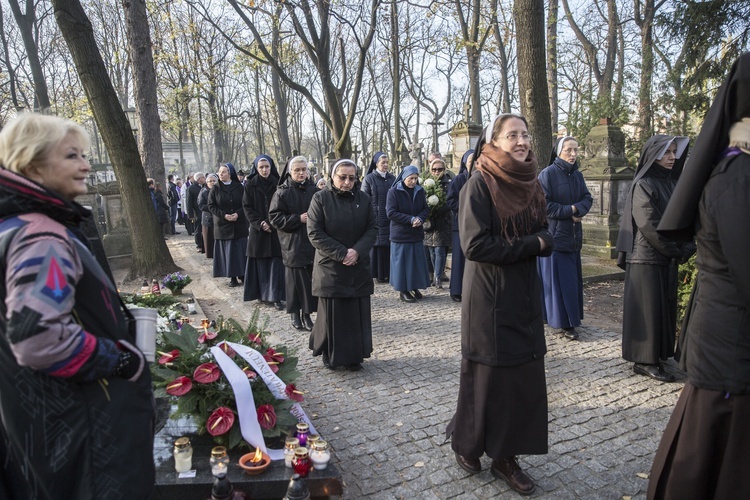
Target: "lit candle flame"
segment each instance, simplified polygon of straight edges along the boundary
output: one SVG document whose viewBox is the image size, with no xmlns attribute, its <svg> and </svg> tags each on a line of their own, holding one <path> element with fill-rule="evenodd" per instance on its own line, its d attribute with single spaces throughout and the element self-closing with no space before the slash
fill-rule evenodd
<svg viewBox="0 0 750 500">
<path fill-rule="evenodd" d="M 257 464 L 261 462 L 263 457 L 262 452 L 259 448 L 256 448 L 255 454 L 254 455 L 250 461 L 255 464 Z"/>
</svg>

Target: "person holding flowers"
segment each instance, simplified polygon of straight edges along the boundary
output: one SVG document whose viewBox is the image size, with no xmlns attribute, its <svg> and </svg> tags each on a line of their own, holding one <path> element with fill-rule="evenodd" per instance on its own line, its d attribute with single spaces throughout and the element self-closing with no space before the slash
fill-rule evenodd
<svg viewBox="0 0 750 500">
<path fill-rule="evenodd" d="M 427 192 L 427 203 L 430 208 L 430 215 L 428 221 L 424 226 L 424 244 L 428 251 L 434 272 L 434 284 L 437 288 L 442 289 L 448 249 L 451 245 L 452 235 L 452 225 L 451 212 L 445 202 L 450 184 L 452 180 L 449 176 L 445 175 L 446 165 L 444 159 L 438 158 L 430 163 L 430 174 L 424 181 L 424 185 Z"/>
<path fill-rule="evenodd" d="M 386 205 L 387 215 L 390 221 L 391 259 L 391 284 L 395 290 L 399 291 L 400 300 L 412 304 L 423 297 L 419 290 L 429 287 L 429 275 L 423 245 L 424 233 L 422 225 L 429 215 L 429 209 L 423 188 L 418 183 L 418 169 L 414 166 L 406 166 L 388 192 Z"/>
</svg>

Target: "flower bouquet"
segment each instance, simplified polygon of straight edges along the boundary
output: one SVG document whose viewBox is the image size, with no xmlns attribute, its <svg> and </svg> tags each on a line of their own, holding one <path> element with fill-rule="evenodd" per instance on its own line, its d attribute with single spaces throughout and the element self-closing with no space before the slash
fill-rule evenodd
<svg viewBox="0 0 750 500">
<path fill-rule="evenodd" d="M 439 180 L 428 173 L 422 181 L 422 187 L 424 188 L 428 206 L 430 207 L 430 217 L 436 214 L 438 210 L 445 206 L 446 202 L 446 195 Z"/>
<path fill-rule="evenodd" d="M 169 289 L 173 293 L 180 291 L 193 281 L 188 274 L 184 275 L 178 272 L 177 272 L 166 275 L 162 280 L 162 283 L 164 287 Z"/>
<path fill-rule="evenodd" d="M 205 324 L 198 330 L 189 324 L 183 324 L 179 330 L 171 328 L 157 337 L 157 350 L 160 357 L 152 369 L 156 396 L 167 395 L 177 405 L 170 418 L 176 419 L 182 416 L 191 416 L 198 426 L 199 434 L 209 433 L 216 443 L 232 449 L 238 446 L 252 447 L 243 439 L 239 423 L 237 403 L 233 389 L 211 351 L 211 347 L 217 347 L 240 367 L 249 380 L 260 426 L 264 438 L 277 437 L 292 431 L 298 420 L 290 411 L 295 403 L 304 399 L 292 382 L 301 374 L 296 370 L 297 358 L 289 354 L 284 347 L 272 347 L 266 340 L 266 332 L 257 328 L 258 310 L 245 330 L 236 320 L 219 318 L 214 329 Z M 285 385 L 285 399 L 278 399 L 248 362 L 231 347 L 230 342 L 254 349 L 265 361 L 268 367 Z"/>
</svg>

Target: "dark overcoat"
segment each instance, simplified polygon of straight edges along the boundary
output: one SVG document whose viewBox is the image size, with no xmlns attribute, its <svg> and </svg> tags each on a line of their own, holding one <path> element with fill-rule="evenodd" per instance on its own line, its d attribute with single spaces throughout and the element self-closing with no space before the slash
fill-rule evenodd
<svg viewBox="0 0 750 500">
<path fill-rule="evenodd" d="M 384 178 L 378 172 L 374 172 L 367 174 L 362 182 L 361 190 L 370 197 L 373 209 L 375 213 L 378 230 L 377 238 L 374 246 L 390 246 L 390 225 L 386 209 L 387 197 L 389 191 L 395 181 L 395 176 L 388 172 Z"/>
<path fill-rule="evenodd" d="M 374 291 L 373 281 L 371 277 L 369 251 L 373 246 L 377 236 L 377 227 L 375 221 L 375 215 L 368 196 L 355 187 L 354 192 L 341 192 L 332 187 L 315 193 L 308 211 L 308 235 L 312 244 L 316 248 L 312 280 L 313 295 L 318 297 L 333 298 L 351 298 L 371 295 Z M 360 257 L 354 266 L 344 266 L 343 261 L 349 248 L 355 249 Z"/>
<path fill-rule="evenodd" d="M 244 186 L 243 206 L 244 212 L 249 224 L 249 234 L 247 250 L 247 256 L 251 258 L 260 258 L 281 257 L 281 250 L 277 230 L 272 227 L 271 232 L 267 232 L 261 229 L 261 223 L 266 222 L 270 224 L 269 210 L 270 204 L 277 187 L 278 178 L 271 175 L 266 179 L 257 174 Z"/>
<path fill-rule="evenodd" d="M 588 213 L 592 205 L 593 199 L 578 168 L 578 163 L 571 164 L 558 157 L 554 163 L 545 168 L 539 175 L 539 180 L 545 193 L 549 231 L 552 235 L 554 240 L 554 247 L 556 252 L 579 252 L 582 247 L 582 225 L 573 221 L 572 216 L 583 217 Z M 573 215 L 572 206 L 576 205 L 577 213 Z"/>
<path fill-rule="evenodd" d="M 536 257 L 552 254 L 552 239 L 541 222 L 535 224 L 529 233 L 516 235 L 510 243 L 502 237 L 501 222 L 494 208 L 489 190 L 479 171 L 475 171 L 463 188 L 459 203 L 459 230 L 462 249 L 466 257 L 464 273 L 461 322 L 462 356 L 469 360 L 491 366 L 510 366 L 523 364 L 543 357 L 546 352 L 541 298 L 542 294 L 541 283 L 537 271 Z M 542 254 L 539 237 L 549 245 Z"/>
<path fill-rule="evenodd" d="M 390 221 L 391 228 L 390 232 L 391 236 L 391 241 L 399 243 L 410 243 L 422 241 L 424 237 L 424 231 L 422 226 L 413 227 L 411 222 L 413 217 L 418 217 L 424 222 L 429 214 L 429 208 L 426 202 L 424 191 L 419 185 L 415 187 L 411 196 L 400 182 L 396 187 L 390 190 L 387 197 L 387 214 Z"/>
<path fill-rule="evenodd" d="M 308 212 L 313 196 L 318 190 L 310 180 L 299 183 L 287 177 L 279 186 L 272 198 L 269 210 L 269 217 L 272 226 L 278 230 L 283 262 L 286 267 L 305 267 L 313 264 L 315 250 L 308 237 L 306 224 L 300 221 L 301 214 Z"/>
<path fill-rule="evenodd" d="M 232 180 L 230 184 L 225 184 L 220 181 L 215 184 L 211 190 L 208 197 L 208 207 L 214 218 L 214 238 L 217 240 L 227 240 L 236 239 L 248 236 L 248 224 L 244 212 L 242 204 L 244 189 L 241 183 Z M 238 220 L 232 222 L 228 221 L 223 217 L 227 214 L 233 214 L 235 213 L 239 214 Z"/>
</svg>

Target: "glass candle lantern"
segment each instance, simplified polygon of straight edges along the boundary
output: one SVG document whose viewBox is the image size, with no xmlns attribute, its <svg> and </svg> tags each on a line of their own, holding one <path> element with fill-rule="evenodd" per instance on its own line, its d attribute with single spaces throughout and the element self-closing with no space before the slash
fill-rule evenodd
<svg viewBox="0 0 750 500">
<path fill-rule="evenodd" d="M 189 438 L 185 437 L 180 437 L 175 441 L 173 454 L 175 461 L 175 469 L 177 473 L 189 472 L 192 468 L 192 460 L 193 450 Z"/>
<path fill-rule="evenodd" d="M 295 449 L 295 455 L 292 460 L 292 464 L 294 472 L 300 475 L 300 477 L 306 477 L 311 469 L 311 464 L 307 448 L 300 446 Z"/>
<path fill-rule="evenodd" d="M 292 468 L 292 460 L 294 457 L 296 448 L 299 447 L 299 440 L 295 437 L 287 437 L 285 441 L 284 455 L 285 463 L 286 467 Z"/>
<path fill-rule="evenodd" d="M 299 439 L 299 446 L 304 447 L 307 445 L 307 440 L 309 436 L 309 425 L 306 423 L 299 423 L 296 425 L 296 429 L 295 437 Z"/>
<path fill-rule="evenodd" d="M 321 437 L 317 434 L 310 434 L 307 439 L 306 448 L 307 446 L 309 453 L 313 450 L 315 442 L 319 441 Z"/>
<path fill-rule="evenodd" d="M 227 474 L 228 470 L 229 460 L 230 460 L 225 447 L 221 446 L 218 446 L 213 448 L 211 452 L 210 463 L 212 475 L 216 477 Z"/>
<path fill-rule="evenodd" d="M 326 468 L 331 457 L 327 442 L 322 440 L 319 440 L 315 442 L 313 449 L 310 454 L 310 459 L 312 463 L 314 468 L 318 470 L 322 470 Z"/>
</svg>

